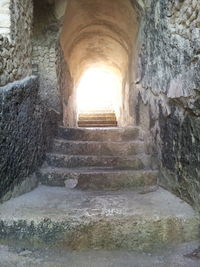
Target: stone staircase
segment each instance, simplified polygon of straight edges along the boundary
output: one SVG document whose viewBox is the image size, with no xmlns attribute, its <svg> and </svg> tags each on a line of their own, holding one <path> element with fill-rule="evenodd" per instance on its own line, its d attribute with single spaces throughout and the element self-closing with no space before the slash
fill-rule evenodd
<svg viewBox="0 0 200 267">
<path fill-rule="evenodd" d="M 199 239 L 199 217 L 189 205 L 172 194 L 156 185 L 159 173 L 156 169 L 156 165 L 143 139 L 142 133 L 139 127 L 115 128 L 68 128 L 60 127 L 53 143 L 51 151 L 47 154 L 46 161 L 37 174 L 40 185 L 33 191 L 11 200 L 0 205 L 0 243 L 7 244 L 19 243 L 24 246 L 39 247 L 47 247 L 82 250 L 89 249 L 117 250 L 122 249 L 136 251 L 152 251 L 156 248 L 165 246 L 169 244 L 176 244 Z"/>
<path fill-rule="evenodd" d="M 81 127 L 116 127 L 117 125 L 117 121 L 116 116 L 114 111 L 107 110 L 101 111 L 91 111 L 86 113 L 80 113 L 78 117 L 78 126 Z"/>
<path fill-rule="evenodd" d="M 68 180 L 73 181 L 77 188 L 84 189 L 104 189 L 108 190 L 136 188 L 140 186 L 155 185 L 157 181 L 158 172 L 152 169 L 152 159 L 148 152 L 140 132 L 139 128 L 135 127 L 125 128 L 110 128 L 76 129 L 66 129 L 60 126 L 57 138 L 54 140 L 51 152 L 47 154 L 46 161 L 43 167 L 38 171 L 38 177 L 43 185 L 58 186 L 65 186 Z"/>
</svg>

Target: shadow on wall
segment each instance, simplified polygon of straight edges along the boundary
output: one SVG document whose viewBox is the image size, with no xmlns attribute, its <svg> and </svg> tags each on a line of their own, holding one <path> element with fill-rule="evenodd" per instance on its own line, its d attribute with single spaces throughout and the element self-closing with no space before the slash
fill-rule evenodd
<svg viewBox="0 0 200 267">
<path fill-rule="evenodd" d="M 32 76 L 23 80 L 9 84 L 6 86 L 0 88 L 0 104 L 1 108 L 0 119 L 0 194 L 0 200 L 6 200 L 13 196 L 12 193 L 15 187 L 20 186 L 27 177 L 31 174 L 42 164 L 45 153 L 49 147 L 51 139 L 57 127 L 58 119 L 56 114 L 47 110 L 43 105 L 43 104 L 38 96 L 38 79 L 34 76 Z M 34 181 L 32 186 L 36 186 L 36 181 Z M 28 183 L 32 182 L 30 178 Z M 27 191 L 25 187 L 23 191 Z M 28 184 L 30 190 L 30 184 Z"/>
<path fill-rule="evenodd" d="M 184 119 L 182 119 L 178 116 L 176 111 L 179 108 L 173 105 L 172 113 L 166 118 L 163 114 L 161 108 L 160 111 L 159 121 L 160 129 L 160 137 L 162 141 L 161 149 L 162 157 L 162 179 L 159 181 L 161 185 L 172 191 L 179 196 L 194 206 L 200 211 L 200 199 L 199 195 L 200 189 L 200 171 L 199 167 L 200 155 L 200 118 L 190 114 L 184 115 Z"/>
</svg>

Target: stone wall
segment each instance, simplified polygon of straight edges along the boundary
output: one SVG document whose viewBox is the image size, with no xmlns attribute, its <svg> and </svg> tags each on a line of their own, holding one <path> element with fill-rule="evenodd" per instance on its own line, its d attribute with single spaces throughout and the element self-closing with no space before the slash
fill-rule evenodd
<svg viewBox="0 0 200 267">
<path fill-rule="evenodd" d="M 69 68 L 66 63 L 64 58 L 63 51 L 60 45 L 58 45 L 57 54 L 57 59 L 56 63 L 57 69 L 58 87 L 61 97 L 61 113 L 65 119 L 66 117 L 67 119 L 67 123 L 64 122 L 66 126 L 73 125 L 74 121 L 76 121 L 76 117 L 75 119 L 76 114 L 73 114 L 73 108 L 70 109 L 69 103 L 69 99 L 72 94 L 73 90 L 73 81 L 70 74 L 69 69 Z M 68 113 L 72 113 L 71 114 L 72 121 L 71 122 L 69 117 L 67 117 L 67 115 Z M 63 111 L 67 113 L 63 115 Z"/>
<path fill-rule="evenodd" d="M 200 52 L 200 8 L 197 0 L 172 0 L 168 1 L 154 0 L 150 0 L 146 5 L 141 15 L 141 21 L 140 34 L 138 42 L 138 70 L 136 82 L 137 88 L 136 87 L 137 100 L 135 114 L 140 114 L 135 120 L 142 125 L 144 117 L 141 116 L 145 104 L 146 112 L 146 116 L 150 116 L 148 126 L 151 133 L 152 139 L 151 139 L 157 150 L 161 165 L 162 176 L 160 178 L 160 184 L 179 195 L 199 209 L 200 205 L 200 166 L 199 162 L 200 158 Z"/>
<path fill-rule="evenodd" d="M 31 64 L 31 53 L 32 49 L 31 42 L 31 37 L 32 15 L 32 1 L 28 0 L 11 0 L 6 2 L 7 8 L 9 1 L 10 15 L 10 21 L 7 21 L 8 25 L 10 24 L 10 29 L 9 34 L 2 31 L 2 35 L 0 35 L 0 87 L 8 83 L 25 77 L 30 75 L 32 71 Z"/>
<path fill-rule="evenodd" d="M 33 33 L 33 46 L 32 61 L 34 74 L 39 76 L 40 89 L 39 92 L 41 97 L 46 103 L 46 105 L 56 110 L 57 112 L 61 112 L 60 96 L 58 80 L 57 75 L 57 65 L 56 67 L 58 49 L 59 29 L 60 27 L 58 22 L 54 15 L 54 5 L 48 3 L 48 1 L 34 0 L 34 10 Z"/>
<path fill-rule="evenodd" d="M 50 142 L 56 128 L 57 119 L 54 113 L 48 111 L 38 97 L 38 80 L 33 76 L 23 80 L 9 84 L 0 88 L 0 200 L 9 198 L 12 194 L 13 189 L 23 183 L 26 177 L 33 173 L 36 169 L 43 161 L 45 153 L 49 146 Z M 32 179 L 28 179 L 29 183 Z"/>
</svg>

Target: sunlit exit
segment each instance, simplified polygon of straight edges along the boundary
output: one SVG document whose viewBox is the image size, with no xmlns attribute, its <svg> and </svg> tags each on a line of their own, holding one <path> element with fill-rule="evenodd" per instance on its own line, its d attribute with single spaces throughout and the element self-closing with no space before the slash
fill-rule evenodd
<svg viewBox="0 0 200 267">
<path fill-rule="evenodd" d="M 91 68 L 86 71 L 81 79 L 77 89 L 77 101 L 78 113 L 82 113 L 86 112 L 102 110 L 111 110 L 115 111 L 118 105 L 120 92 L 119 92 L 121 84 L 120 79 L 117 75 L 109 70 L 95 67 L 97 68 Z"/>
</svg>

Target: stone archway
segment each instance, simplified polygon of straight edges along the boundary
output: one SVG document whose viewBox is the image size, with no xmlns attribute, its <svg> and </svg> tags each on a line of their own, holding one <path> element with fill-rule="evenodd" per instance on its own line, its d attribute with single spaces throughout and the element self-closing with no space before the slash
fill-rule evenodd
<svg viewBox="0 0 200 267">
<path fill-rule="evenodd" d="M 68 3 L 64 18 L 64 23 L 61 35 L 61 44 L 64 54 L 65 61 L 69 67 L 69 71 L 73 81 L 73 87 L 69 96 L 63 101 L 68 104 L 64 106 L 64 125 L 76 126 L 76 122 L 74 119 L 77 115 L 78 109 L 76 101 L 77 89 L 83 75 L 89 70 L 93 69 L 103 70 L 110 74 L 118 78 L 118 89 L 115 95 L 110 93 L 114 99 L 115 110 L 119 125 L 123 126 L 131 123 L 131 118 L 129 108 L 129 72 L 130 60 L 134 51 L 139 26 L 138 23 L 137 12 L 133 7 L 129 0 L 71 0 Z"/>
</svg>

